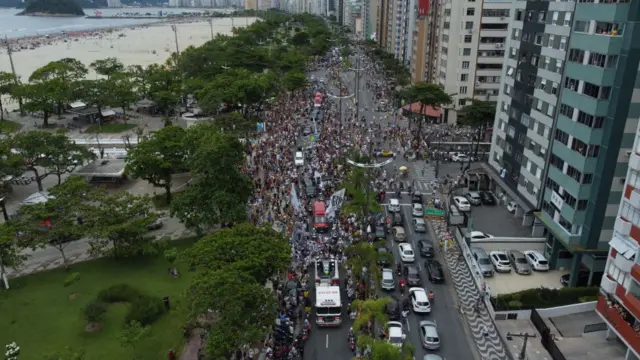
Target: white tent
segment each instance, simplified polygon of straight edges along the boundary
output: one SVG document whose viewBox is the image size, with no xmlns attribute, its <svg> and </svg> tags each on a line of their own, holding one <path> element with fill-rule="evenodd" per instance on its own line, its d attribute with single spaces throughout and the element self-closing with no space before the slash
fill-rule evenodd
<svg viewBox="0 0 640 360">
<path fill-rule="evenodd" d="M 46 191 L 40 191 L 42 192 L 37 192 L 32 194 L 26 198 L 26 199 L 21 202 L 22 205 L 33 205 L 47 202 L 50 198 L 55 198 Z"/>
</svg>

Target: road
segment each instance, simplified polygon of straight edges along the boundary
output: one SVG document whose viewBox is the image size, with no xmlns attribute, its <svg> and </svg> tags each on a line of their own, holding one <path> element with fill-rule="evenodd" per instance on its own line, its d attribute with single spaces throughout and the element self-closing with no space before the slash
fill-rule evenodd
<svg viewBox="0 0 640 360">
<path fill-rule="evenodd" d="M 424 287 L 435 292 L 436 296 L 431 314 L 422 317 L 411 312 L 404 327 L 408 342 L 415 348 L 415 359 L 421 359 L 428 353 L 422 346 L 419 330 L 419 322 L 424 319 L 435 320 L 439 326 L 441 349 L 433 352 L 448 360 L 464 359 L 471 360 L 478 357 L 477 353 L 468 329 L 458 312 L 456 294 L 450 279 L 443 284 L 429 284 L 424 267 L 424 259 L 417 258 L 416 263 L 419 267 Z M 353 358 L 353 353 L 348 349 L 347 336 L 350 324 L 347 319 L 339 328 L 320 329 L 314 326 L 312 333 L 305 347 L 305 358 L 315 360 L 347 360 Z M 426 193 L 431 193 L 431 183 L 435 178 L 434 167 L 423 162 L 407 162 L 399 155 L 387 168 L 387 172 L 391 173 L 400 166 L 407 165 L 410 169 L 410 177 L 406 180 L 407 185 L 413 183 L 416 190 Z M 366 89 L 366 81 L 372 79 L 362 71 L 360 81 L 360 117 L 364 116 L 370 124 L 375 123 L 384 127 L 388 126 L 388 121 L 383 119 L 383 113 L 374 112 L 373 92 Z M 417 241 L 428 237 L 435 240 L 435 234 L 429 225 L 429 234 L 417 234 L 411 226 L 411 218 L 410 195 L 406 192 L 401 198 L 404 225 L 409 241 L 416 251 Z M 349 89 L 355 89 L 355 72 L 343 75 Z M 389 248 L 393 249 L 395 261 L 400 261 L 396 245 L 389 235 L 387 239 Z M 456 174 L 456 169 L 459 174 L 459 165 L 452 164 L 447 166 L 447 173 Z M 381 296 L 395 296 L 399 298 L 401 294 L 397 291 L 393 293 L 384 292 Z M 343 100 L 343 113 L 348 112 L 347 100 Z M 438 252 L 435 258 L 446 268 Z M 316 77 L 324 77 L 323 72 L 315 72 Z M 400 144 L 385 144 L 393 149 Z M 337 89 L 333 88 L 333 93 L 338 94 Z M 445 271 L 445 276 L 449 274 Z"/>
</svg>

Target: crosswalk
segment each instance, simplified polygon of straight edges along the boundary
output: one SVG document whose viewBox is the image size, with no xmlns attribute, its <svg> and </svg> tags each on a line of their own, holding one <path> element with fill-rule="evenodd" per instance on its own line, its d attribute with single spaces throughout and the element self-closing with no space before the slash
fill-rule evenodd
<svg viewBox="0 0 640 360">
<path fill-rule="evenodd" d="M 392 189 L 387 189 L 389 193 L 395 193 L 402 182 L 403 194 L 409 194 L 408 189 L 412 186 L 412 190 L 424 193 L 428 193 L 432 191 L 432 183 L 436 180 L 435 169 L 432 164 L 417 164 L 413 163 L 409 165 L 410 173 L 410 178 L 396 181 Z"/>
</svg>

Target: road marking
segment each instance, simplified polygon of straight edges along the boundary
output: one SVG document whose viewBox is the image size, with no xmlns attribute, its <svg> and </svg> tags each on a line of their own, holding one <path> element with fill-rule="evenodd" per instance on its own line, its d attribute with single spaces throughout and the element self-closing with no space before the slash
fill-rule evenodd
<svg viewBox="0 0 640 360">
<path fill-rule="evenodd" d="M 412 206 L 412 204 L 406 203 L 401 203 L 398 205 L 403 206 Z M 381 205 L 384 206 L 385 208 L 390 205 L 387 203 Z"/>
<path fill-rule="evenodd" d="M 410 327 L 409 318 L 407 315 L 405 318 L 405 322 L 407 326 L 407 331 L 409 332 L 411 331 Z"/>
<path fill-rule="evenodd" d="M 327 333 L 326 338 L 326 348 L 330 347 L 329 346 L 329 336 Z"/>
</svg>

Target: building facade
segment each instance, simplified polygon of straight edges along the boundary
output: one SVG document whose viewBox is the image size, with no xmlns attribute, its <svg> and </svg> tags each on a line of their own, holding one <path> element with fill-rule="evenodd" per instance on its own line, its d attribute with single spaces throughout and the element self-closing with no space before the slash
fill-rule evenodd
<svg viewBox="0 0 640 360">
<path fill-rule="evenodd" d="M 258 0 L 244 0 L 244 6 L 245 10 L 258 10 Z"/>
<path fill-rule="evenodd" d="M 424 82 L 431 83 L 435 83 L 437 78 L 438 73 L 437 69 L 440 38 L 440 17 L 442 14 L 442 2 L 438 0 L 431 0 L 426 16 L 418 17 L 415 23 L 415 28 L 413 32 L 412 45 L 412 56 L 410 62 L 410 69 L 412 83 Z"/>
<path fill-rule="evenodd" d="M 498 98 L 512 4 L 512 0 L 456 1 L 446 0 L 443 6 L 443 13 L 440 19 L 441 36 L 440 41 L 440 54 L 438 58 L 438 83 L 448 94 L 454 94 L 454 101 L 451 107 L 445 108 L 443 116 L 445 121 L 452 124 L 456 123 L 458 110 L 466 105 L 472 99 L 497 102 Z"/>
<path fill-rule="evenodd" d="M 640 360 L 640 128 L 635 133 L 635 142 L 630 154 L 623 195 L 619 205 L 617 216 L 614 223 L 613 235 L 609 242 L 609 250 L 604 275 L 601 282 L 602 294 L 598 300 L 596 311 L 608 326 L 607 337 L 611 339 L 618 338 L 627 348 L 626 359 Z"/>
<path fill-rule="evenodd" d="M 640 51 L 640 30 L 634 26 L 640 16 L 640 9 L 637 2 L 595 0 L 590 2 L 515 1 L 500 98 L 493 129 L 492 147 L 489 164 L 499 175 L 505 192 L 519 204 L 516 216 L 522 216 L 525 224 L 533 222 L 534 231 L 547 237 L 546 253 L 553 268 L 571 268 L 571 283 L 575 286 L 581 273 L 588 273 L 588 283 L 598 283 L 605 269 L 609 241 L 612 235 L 640 113 L 640 84 L 636 84 Z"/>
</svg>

